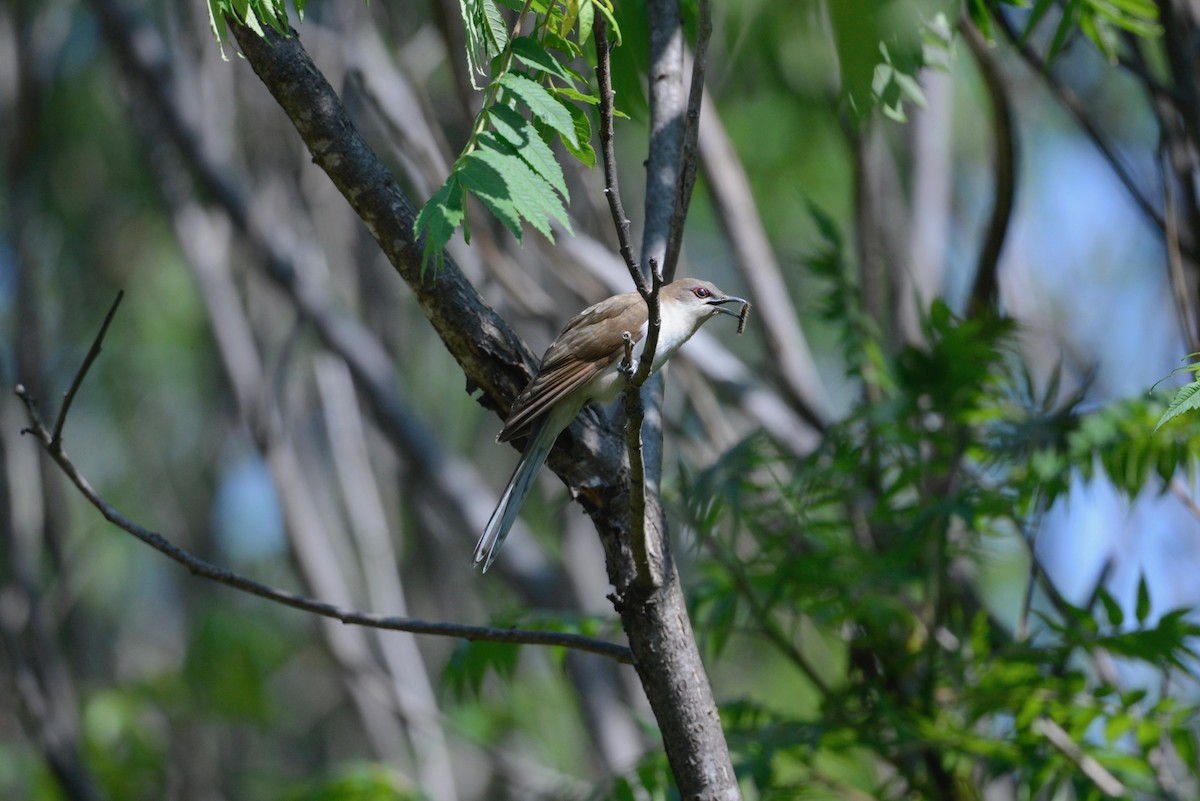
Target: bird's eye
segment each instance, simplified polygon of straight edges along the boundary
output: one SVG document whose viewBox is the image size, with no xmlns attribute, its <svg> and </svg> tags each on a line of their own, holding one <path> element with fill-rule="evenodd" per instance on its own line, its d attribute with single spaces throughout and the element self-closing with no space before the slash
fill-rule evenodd
<svg viewBox="0 0 1200 801">
<path fill-rule="evenodd" d="M 697 286 L 692 290 L 693 294 L 698 298 L 705 299 L 711 296 L 711 292 L 706 288 L 701 286 Z"/>
</svg>

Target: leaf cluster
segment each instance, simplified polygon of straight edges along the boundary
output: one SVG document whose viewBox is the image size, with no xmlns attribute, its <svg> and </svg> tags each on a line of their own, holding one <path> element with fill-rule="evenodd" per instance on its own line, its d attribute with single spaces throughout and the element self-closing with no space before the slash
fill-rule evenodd
<svg viewBox="0 0 1200 801">
<path fill-rule="evenodd" d="M 447 180 L 422 208 L 415 222 L 415 235 L 424 238 L 425 265 L 432 258 L 440 268 L 443 248 L 461 225 L 468 242 L 471 236 L 466 213 L 466 196 L 473 195 L 521 242 L 525 222 L 553 242 L 552 219 L 572 231 L 566 208 L 570 198 L 562 168 L 551 147 L 556 142 L 588 168 L 596 164 L 596 154 L 590 142 L 593 128 L 585 108 L 600 102 L 587 76 L 575 67 L 583 60 L 598 12 L 604 17 L 619 43 L 620 33 L 610 0 L 573 0 L 563 3 L 532 0 L 521 5 L 505 0 L 519 15 L 513 31 L 521 30 L 527 16 L 533 14 L 533 34 L 510 38 L 494 0 L 460 0 L 468 35 L 467 59 L 472 75 L 487 76 L 485 98 L 470 135 Z"/>
<path fill-rule="evenodd" d="M 266 27 L 283 36 L 289 35 L 290 27 L 286 0 L 208 0 L 209 23 L 214 36 L 221 45 L 222 58 L 225 58 L 223 45 L 227 38 L 226 21 L 231 19 L 249 28 L 260 36 L 264 36 Z M 307 0 L 292 0 L 298 17 L 302 21 L 304 16 Z"/>
</svg>

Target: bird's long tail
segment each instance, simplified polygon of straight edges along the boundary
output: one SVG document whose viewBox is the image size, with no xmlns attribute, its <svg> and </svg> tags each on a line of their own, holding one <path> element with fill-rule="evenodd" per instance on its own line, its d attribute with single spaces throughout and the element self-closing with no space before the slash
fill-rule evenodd
<svg viewBox="0 0 1200 801">
<path fill-rule="evenodd" d="M 483 573 L 489 569 L 518 515 L 521 507 L 541 467 L 545 461 L 560 431 L 560 427 L 548 425 L 544 419 L 533 432 L 498 504 L 493 512 L 475 549 L 474 564 L 483 563 Z"/>
</svg>

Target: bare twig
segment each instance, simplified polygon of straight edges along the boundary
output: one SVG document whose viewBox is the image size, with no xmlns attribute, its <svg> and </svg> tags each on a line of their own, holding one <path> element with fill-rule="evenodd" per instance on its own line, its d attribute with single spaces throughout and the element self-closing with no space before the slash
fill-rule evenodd
<svg viewBox="0 0 1200 801">
<path fill-rule="evenodd" d="M 662 276 L 655 261 L 652 257 L 649 262 L 652 282 L 651 292 L 642 295 L 648 305 L 649 315 L 643 348 L 635 373 L 627 378 L 624 400 L 624 407 L 627 419 L 626 432 L 630 468 L 631 542 L 639 586 L 648 590 L 658 586 L 662 576 L 652 569 L 647 540 L 647 483 L 642 434 L 645 412 L 640 390 L 650 375 L 661 329 L 661 313 L 660 292 L 662 285 Z"/>
<path fill-rule="evenodd" d="M 618 241 L 619 251 L 639 291 L 644 297 L 648 289 L 632 247 L 629 221 L 620 196 L 614 146 L 614 94 L 611 77 L 611 56 L 604 17 L 600 15 L 596 21 L 593 32 L 597 53 L 596 72 L 600 96 L 599 111 L 600 126 L 599 133 L 605 180 L 605 194 L 613 219 Z"/>
<path fill-rule="evenodd" d="M 1181 501 L 1191 514 L 1198 519 L 1200 519 L 1200 506 L 1187 487 L 1180 479 L 1173 477 L 1166 483 L 1169 490 L 1177 499 Z"/>
<path fill-rule="evenodd" d="M 620 365 L 620 371 L 628 377 L 633 375 L 635 370 L 633 360 L 633 339 L 632 335 L 629 331 L 625 331 L 622 336 L 624 351 L 624 355 Z"/>
<path fill-rule="evenodd" d="M 681 148 L 679 176 L 674 206 L 669 224 L 665 253 L 663 257 L 662 270 L 668 281 L 674 278 L 682 244 L 684 226 L 699 166 L 698 141 L 708 43 L 712 32 L 711 0 L 699 0 L 697 10 L 698 18 L 697 39 L 693 55 L 691 80 Z"/>
<path fill-rule="evenodd" d="M 46 447 L 61 451 L 62 443 L 62 432 L 72 403 L 84 379 L 92 364 L 100 354 L 102 342 L 121 302 L 124 294 L 123 289 L 117 295 L 104 320 L 69 389 L 65 394 L 63 402 L 53 428 L 53 433 Z"/>
<path fill-rule="evenodd" d="M 663 285 L 663 276 L 655 259 L 651 258 L 649 262 L 652 284 L 649 292 L 640 292 L 648 307 L 648 323 L 643 350 L 639 358 L 637 370 L 630 383 L 636 388 L 640 388 L 650 376 L 661 330 L 661 314 L 660 291 Z"/>
<path fill-rule="evenodd" d="M 591 652 L 625 663 L 632 663 L 632 655 L 627 647 L 575 634 L 477 626 L 446 622 L 435 622 L 355 611 L 264 584 L 196 557 L 158 533 L 144 527 L 124 515 L 99 495 L 66 454 L 59 440 L 44 425 L 33 400 L 23 386 L 17 385 L 16 394 L 26 406 L 31 425 L 25 432 L 33 434 L 62 471 L 88 501 L 109 521 L 187 568 L 192 574 L 215 581 L 278 603 L 350 624 L 429 635 L 457 637 L 469 640 L 520 644 L 553 645 Z M 78 387 L 99 350 L 115 309 L 115 304 L 74 379 L 73 387 Z M 60 413 L 56 428 L 60 432 L 66 416 Z"/>
</svg>

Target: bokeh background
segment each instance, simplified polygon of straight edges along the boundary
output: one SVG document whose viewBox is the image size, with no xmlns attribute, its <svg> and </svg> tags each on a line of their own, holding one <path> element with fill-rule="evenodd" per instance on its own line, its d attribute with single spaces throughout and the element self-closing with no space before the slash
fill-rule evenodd
<svg viewBox="0 0 1200 801">
<path fill-rule="evenodd" d="M 0 623 L 4 636 L 0 701 L 0 796 L 7 798 L 298 798 L 334 787 L 419 788 L 430 799 L 585 797 L 660 746 L 633 674 L 595 657 L 527 648 L 468 653 L 453 641 L 343 627 L 200 580 L 104 522 L 24 435 L 25 411 L 10 389 L 21 382 L 51 417 L 118 290 L 126 297 L 66 427 L 66 447 L 83 474 L 115 507 L 204 559 L 351 608 L 461 622 L 555 620 L 618 639 L 596 536 L 558 481 L 547 473 L 493 573 L 474 574 L 469 552 L 516 457 L 492 440 L 501 422 L 464 392 L 464 379 L 411 297 L 230 42 L 215 39 L 204 2 L 9 0 L 0 7 L 0 476 Z M 1163 42 L 1127 37 L 1115 62 L 1075 31 L 1045 71 L 997 23 L 982 57 L 964 42 L 956 3 L 731 0 L 715 4 L 702 165 L 679 274 L 698 274 L 763 305 L 745 271 L 768 270 L 786 293 L 776 327 L 765 334 L 756 312 L 744 337 L 717 321 L 673 363 L 668 382 L 667 487 L 677 493 L 680 470 L 700 471 L 737 443 L 763 429 L 789 453 L 811 452 L 819 436 L 810 420 L 837 421 L 859 400 L 807 263 L 824 244 L 814 207 L 843 230 L 865 293 L 882 297 L 884 341 L 915 341 L 923 309 L 935 296 L 965 314 L 995 190 L 995 118 L 981 63 L 1000 77 L 1015 125 L 1015 198 L 998 271 L 1000 307 L 1019 323 L 1015 348 L 1037 385 L 1088 410 L 1147 395 L 1184 357 L 1195 318 L 1177 305 L 1161 217 L 1178 212 L 1184 253 L 1193 247 L 1185 172 L 1164 171 Z M 467 74 L 458 4 L 444 0 L 310 4 L 298 32 L 363 132 L 419 203 L 441 184 L 482 100 Z M 1144 577 L 1158 613 L 1199 600 L 1200 524 L 1186 477 L 1133 494 L 1100 474 L 1068 477 L 1071 491 L 1042 517 L 1034 550 L 1064 597 L 1082 605 L 1101 581 L 1130 609 Z M 624 287 L 598 169 L 568 168 L 575 238 L 561 231 L 553 244 L 531 231 L 522 247 L 476 208 L 471 247 L 457 240 L 450 251 L 487 298 L 539 353 L 571 312 Z M 627 208 L 638 209 L 646 140 L 637 3 L 618 3 L 627 36 L 618 52 L 618 153 Z M 724 650 L 711 671 L 718 699 L 798 694 L 752 644 Z M 992 541 L 979 567 L 998 618 L 1016 621 L 1029 578 L 1029 550 L 1017 539 Z M 348 370 L 346 347 L 379 365 L 398 404 L 382 424 Z M 929 64 L 914 74 L 922 102 L 870 96 L 886 54 Z M 698 553 L 688 526 L 674 527 L 686 581 Z M 1028 41 L 1044 58 L 1059 10 Z M 1093 129 L 1091 136 L 1055 92 L 1064 90 Z M 1028 12 L 997 11 L 1020 34 Z M 1167 185 L 1177 211 L 1164 212 Z"/>
</svg>

